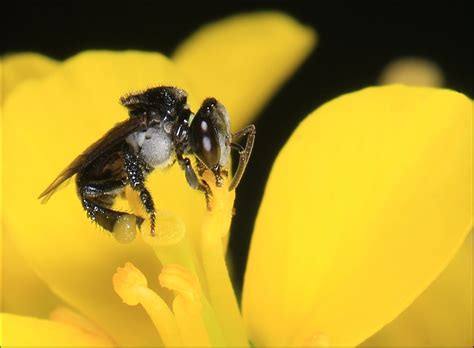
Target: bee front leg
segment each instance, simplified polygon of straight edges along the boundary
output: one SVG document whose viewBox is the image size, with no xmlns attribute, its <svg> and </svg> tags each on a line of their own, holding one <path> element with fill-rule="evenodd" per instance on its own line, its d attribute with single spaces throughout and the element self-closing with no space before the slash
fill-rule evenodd
<svg viewBox="0 0 474 348">
<path fill-rule="evenodd" d="M 76 179 L 78 191 L 83 207 L 86 211 L 90 219 L 98 224 L 107 231 L 112 232 L 117 221 L 123 216 L 129 214 L 111 209 L 115 199 L 117 192 L 121 190 L 126 184 L 126 182 L 119 180 L 114 180 L 92 181 L 80 176 Z M 138 217 L 137 218 L 137 224 L 141 224 L 144 220 Z"/>
<path fill-rule="evenodd" d="M 210 200 L 212 196 L 212 192 L 208 184 L 204 181 L 199 180 L 189 158 L 184 157 L 180 154 L 177 154 L 177 159 L 180 166 L 184 171 L 186 179 L 189 185 L 194 189 L 202 191 L 205 195 L 207 211 L 211 211 L 211 204 Z M 200 175 L 202 175 L 203 171 Z"/>
<path fill-rule="evenodd" d="M 140 161 L 138 157 L 128 145 L 124 151 L 124 168 L 127 174 L 128 179 L 129 183 L 133 190 L 138 192 L 142 203 L 150 219 L 150 223 L 151 235 L 155 237 L 156 213 L 152 197 L 150 193 L 145 186 L 145 172 L 143 166 Z"/>
</svg>

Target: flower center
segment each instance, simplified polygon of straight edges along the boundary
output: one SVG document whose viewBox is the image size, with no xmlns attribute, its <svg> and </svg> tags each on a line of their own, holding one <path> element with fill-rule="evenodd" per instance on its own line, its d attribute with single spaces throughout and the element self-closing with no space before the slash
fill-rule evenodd
<svg viewBox="0 0 474 348">
<path fill-rule="evenodd" d="M 150 236 L 148 222 L 143 223 L 142 230 L 142 239 L 150 245 L 163 266 L 159 279 L 159 284 L 175 293 L 171 304 L 166 303 L 157 293 L 149 288 L 145 277 L 132 263 L 126 263 L 123 268 L 119 268 L 113 278 L 114 289 L 126 304 L 133 306 L 141 304 L 151 319 L 166 346 L 197 346 L 249 346 L 243 323 L 229 276 L 225 261 L 225 251 L 232 215 L 235 195 L 234 191 L 229 192 L 227 180 L 222 187 L 216 187 L 213 173 L 205 172 L 203 177 L 210 186 L 213 194 L 210 201 L 211 211 L 206 211 L 202 219 L 199 244 L 192 244 L 186 232 L 186 227 L 181 219 L 171 212 L 161 211 L 156 215 L 158 219 L 156 236 Z M 125 217 L 119 227 L 126 239 L 133 225 Z"/>
</svg>

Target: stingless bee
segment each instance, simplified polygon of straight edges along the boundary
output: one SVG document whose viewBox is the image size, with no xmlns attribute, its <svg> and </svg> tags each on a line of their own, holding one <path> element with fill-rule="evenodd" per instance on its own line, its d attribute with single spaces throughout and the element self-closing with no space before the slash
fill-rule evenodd
<svg viewBox="0 0 474 348">
<path fill-rule="evenodd" d="M 209 198 L 212 193 L 209 186 L 200 176 L 206 170 L 212 171 L 216 181 L 216 186 L 222 186 L 224 176 L 228 175 L 227 168 L 230 164 L 231 147 L 239 152 L 239 160 L 237 168 L 228 189 L 233 190 L 238 186 L 250 157 L 256 132 L 254 125 L 250 125 L 231 135 L 228 112 L 214 97 L 205 99 L 196 114 L 192 113 L 188 105 L 186 92 L 175 87 L 161 86 L 125 96 L 120 99 L 121 104 L 128 109 L 129 119 L 119 123 L 77 157 L 72 162 L 38 197 L 45 203 L 64 181 L 76 175 L 77 194 L 89 218 L 107 230 L 113 232 L 115 223 L 123 216 L 129 213 L 111 209 L 115 198 L 123 193 L 127 185 L 137 192 L 150 220 L 151 234 L 155 235 L 156 212 L 153 199 L 145 184 L 146 177 L 155 169 L 163 169 L 172 165 L 177 161 L 184 172 L 187 183 L 193 188 L 204 192 L 209 210 Z M 246 135 L 246 143 L 244 148 L 235 141 Z M 141 225 L 143 218 L 135 216 L 137 224 Z M 196 158 L 196 170 L 193 166 L 190 157 Z"/>
</svg>

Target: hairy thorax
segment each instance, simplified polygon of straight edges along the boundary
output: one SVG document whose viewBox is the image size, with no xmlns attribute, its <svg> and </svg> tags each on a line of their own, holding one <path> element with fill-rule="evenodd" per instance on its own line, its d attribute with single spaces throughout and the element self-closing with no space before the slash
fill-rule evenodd
<svg viewBox="0 0 474 348">
<path fill-rule="evenodd" d="M 152 127 L 140 132 L 133 133 L 126 138 L 126 140 L 133 148 L 136 154 L 144 160 L 150 167 L 159 169 L 160 168 L 164 168 L 172 164 L 174 160 L 172 139 L 170 134 L 165 131 L 162 127 Z"/>
</svg>

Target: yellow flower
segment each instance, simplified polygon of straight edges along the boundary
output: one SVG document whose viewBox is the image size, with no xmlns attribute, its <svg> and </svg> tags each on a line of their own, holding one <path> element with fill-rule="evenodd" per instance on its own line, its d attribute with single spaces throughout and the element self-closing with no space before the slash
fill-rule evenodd
<svg viewBox="0 0 474 348">
<path fill-rule="evenodd" d="M 38 296 L 21 296 L 22 308 L 31 308 L 31 312 L 15 312 L 15 301 L 8 303 L 22 284 L 4 287 L 4 310 L 19 314 L 3 314 L 3 345 L 81 345 L 85 346 L 184 345 L 248 346 L 248 340 L 259 346 L 314 345 L 357 346 L 395 318 L 421 294 L 454 257 L 472 227 L 472 167 L 472 102 L 462 95 L 448 90 L 394 86 L 365 89 L 333 100 L 309 115 L 282 149 L 271 173 L 256 223 L 246 273 L 241 317 L 232 289 L 224 258 L 235 193 L 213 187 L 212 212 L 207 212 L 202 195 L 188 188 L 178 167 L 155 173 L 147 180 L 159 208 L 157 239 L 149 236 L 145 225 L 142 235 L 129 244 L 120 244 L 88 222 L 71 185 L 42 206 L 35 197 L 70 160 L 126 114 L 115 100 L 123 93 L 159 84 L 178 85 L 189 92 L 191 109 L 196 110 L 204 96 L 214 95 L 229 109 L 235 131 L 247 122 L 307 54 L 315 41 L 313 32 L 281 14 L 265 13 L 235 17 L 202 29 L 179 48 L 171 61 L 159 54 L 135 52 L 85 52 L 60 64 L 35 56 L 6 59 L 4 74 L 38 64 L 38 73 L 23 83 L 5 78 L 4 145 L 3 228 L 31 266 L 58 297 L 51 297 L 52 306 L 60 306 L 46 319 L 37 319 Z M 472 344 L 468 329 L 463 328 L 456 344 Z M 24 269 L 24 279 L 35 289 L 41 288 Z M 141 210 L 134 195 L 128 195 L 132 210 Z M 9 273 L 13 267 L 22 266 L 5 263 L 4 272 Z M 456 268 L 466 269 L 464 258 Z M 443 289 L 459 288 L 450 282 Z M 64 309 L 63 302 L 75 310 Z"/>
</svg>

